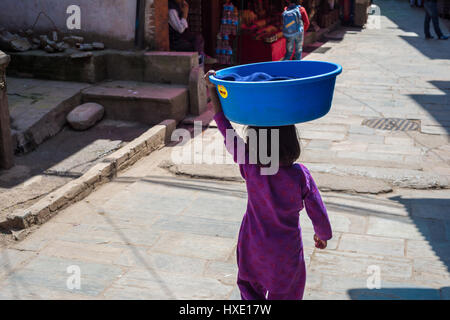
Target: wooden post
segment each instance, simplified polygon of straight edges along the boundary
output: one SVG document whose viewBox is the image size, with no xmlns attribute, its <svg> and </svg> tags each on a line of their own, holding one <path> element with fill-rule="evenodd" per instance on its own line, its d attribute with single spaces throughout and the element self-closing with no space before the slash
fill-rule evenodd
<svg viewBox="0 0 450 320">
<path fill-rule="evenodd" d="M 13 167 L 14 163 L 14 159 L 12 143 L 10 124 L 10 119 L 8 103 L 7 96 L 7 89 L 5 72 L 8 65 L 10 61 L 10 57 L 1 51 L 0 52 L 0 168 L 7 169 Z"/>
</svg>

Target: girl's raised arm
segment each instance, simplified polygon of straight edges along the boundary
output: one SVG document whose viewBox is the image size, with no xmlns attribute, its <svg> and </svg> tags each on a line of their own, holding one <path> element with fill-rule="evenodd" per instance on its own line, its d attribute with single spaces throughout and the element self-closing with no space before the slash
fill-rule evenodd
<svg viewBox="0 0 450 320">
<path fill-rule="evenodd" d="M 240 136 L 236 132 L 229 121 L 225 116 L 222 110 L 220 99 L 219 99 L 216 87 L 209 80 L 209 76 L 215 75 L 215 71 L 211 70 L 205 75 L 205 79 L 208 87 L 214 112 L 215 113 L 214 120 L 216 121 L 218 129 L 224 137 L 227 150 L 233 157 L 233 160 L 237 163 L 241 165 L 242 164 L 248 163 L 248 151 L 244 142 Z"/>
</svg>

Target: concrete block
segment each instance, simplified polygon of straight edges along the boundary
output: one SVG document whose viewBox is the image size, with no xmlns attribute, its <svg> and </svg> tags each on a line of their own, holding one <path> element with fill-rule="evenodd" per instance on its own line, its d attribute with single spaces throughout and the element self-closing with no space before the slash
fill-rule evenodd
<svg viewBox="0 0 450 320">
<path fill-rule="evenodd" d="M 154 51 L 152 52 L 148 52 L 144 54 L 145 69 L 144 77 L 144 81 L 149 82 L 157 83 L 178 84 L 189 85 L 189 79 L 192 68 L 197 67 L 198 65 L 198 53 L 194 52 L 162 52 Z"/>
<path fill-rule="evenodd" d="M 105 55 L 105 67 L 108 79 L 125 80 L 140 81 L 144 81 L 145 60 L 143 54 L 139 52 L 129 51 L 110 51 L 110 53 Z"/>
<path fill-rule="evenodd" d="M 129 121 L 135 121 L 153 125 L 157 124 L 167 119 L 174 119 L 179 122 L 186 116 L 189 104 L 189 98 L 188 89 L 183 86 L 174 86 L 159 84 L 116 82 L 105 84 L 83 90 L 83 101 L 101 103 L 105 108 L 105 114 L 106 118 Z"/>
<path fill-rule="evenodd" d="M 190 106 L 189 110 L 192 115 L 200 115 L 206 110 L 207 106 L 207 92 L 206 83 L 204 79 L 204 73 L 203 66 L 199 66 L 192 69 L 190 73 L 189 80 L 189 88 Z"/>
</svg>

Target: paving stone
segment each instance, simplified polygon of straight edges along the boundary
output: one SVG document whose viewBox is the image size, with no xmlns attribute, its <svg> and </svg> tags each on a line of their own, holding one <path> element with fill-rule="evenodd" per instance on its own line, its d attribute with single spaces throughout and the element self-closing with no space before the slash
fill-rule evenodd
<svg viewBox="0 0 450 320">
<path fill-rule="evenodd" d="M 377 144 L 383 144 L 384 142 L 384 138 L 383 136 L 375 135 L 369 135 L 361 134 L 349 133 L 348 138 L 349 141 L 354 141 L 366 143 Z"/>
<path fill-rule="evenodd" d="M 334 151 L 339 151 L 338 155 L 340 154 L 344 154 L 348 152 L 363 152 L 367 150 L 368 144 L 369 143 L 361 142 L 347 141 L 344 141 L 340 142 L 334 142 L 330 149 Z"/>
<path fill-rule="evenodd" d="M 409 259 L 393 257 L 389 258 L 372 255 L 367 255 L 345 252 L 333 251 L 316 251 L 310 265 L 310 272 L 315 272 L 342 277 L 351 276 L 358 277 L 365 276 L 369 267 L 372 266 L 379 266 L 383 279 L 402 279 L 406 280 L 411 279 L 413 272 L 413 268 L 412 263 Z"/>
<path fill-rule="evenodd" d="M 435 241 L 445 241 L 445 228 L 442 224 L 432 220 L 416 218 L 415 219 L 403 218 L 388 219 L 376 217 L 369 217 L 369 225 L 367 233 L 371 235 L 383 236 L 388 237 L 409 239 L 414 240 L 424 240 L 429 239 Z"/>
<path fill-rule="evenodd" d="M 152 249 L 156 252 L 193 257 L 212 260 L 225 261 L 234 249 L 234 247 L 236 240 L 228 238 L 213 237 L 209 236 L 203 236 L 184 233 L 165 232 Z"/>
<path fill-rule="evenodd" d="M 446 241 L 447 242 L 437 242 L 417 240 L 406 240 L 406 256 L 412 258 L 423 258 L 439 260 L 440 259 L 445 261 L 450 260 L 450 242 Z"/>
<path fill-rule="evenodd" d="M 303 299 L 306 300 L 348 300 L 349 296 L 347 294 L 343 293 L 327 292 L 327 291 L 312 289 L 307 289 L 306 287 Z"/>
<path fill-rule="evenodd" d="M 229 296 L 228 300 L 241 300 L 241 297 L 239 289 L 237 286 L 235 286 L 232 291 L 231 295 Z"/>
<path fill-rule="evenodd" d="M 144 192 L 132 192 L 126 191 L 106 203 L 103 208 L 107 214 L 114 215 L 126 216 L 131 219 L 138 218 L 143 220 L 150 219 L 156 214 L 166 214 L 177 215 L 181 213 L 190 203 L 193 200 L 192 197 L 184 199 L 177 198 L 181 201 L 174 201 L 172 197 L 163 195 Z"/>
<path fill-rule="evenodd" d="M 389 145 L 369 144 L 368 147 L 368 152 L 379 153 L 401 154 L 410 155 L 421 155 L 422 153 L 422 149 L 411 146 L 403 145 Z"/>
<path fill-rule="evenodd" d="M 389 145 L 393 145 L 408 146 L 414 146 L 414 140 L 410 138 L 389 137 L 388 137 L 385 138 L 385 143 Z"/>
<path fill-rule="evenodd" d="M 328 150 L 331 148 L 331 144 L 332 142 L 328 140 L 311 140 L 313 141 L 309 142 L 306 148 L 307 149 L 315 149 L 324 150 Z"/>
<path fill-rule="evenodd" d="M 36 257 L 36 253 L 27 251 L 21 251 L 12 249 L 8 249 L 4 248 L 5 249 L 0 249 L 0 279 L 12 272 L 29 261 Z"/>
<path fill-rule="evenodd" d="M 153 270 L 157 272 L 163 271 L 178 274 L 201 276 L 204 272 L 207 262 L 206 260 L 196 258 L 152 252 L 147 249 L 130 246 L 124 248 L 122 255 L 113 263 L 122 266 L 144 268 Z"/>
<path fill-rule="evenodd" d="M 121 254 L 123 250 L 109 246 L 98 244 L 94 244 L 78 243 L 63 241 L 54 241 L 43 249 L 40 253 L 44 255 L 62 258 L 70 259 L 74 259 L 109 264 L 115 261 L 120 254 Z"/>
<path fill-rule="evenodd" d="M 173 217 L 167 216 L 169 217 L 162 217 L 152 225 L 152 229 L 159 230 L 165 230 L 192 234 L 212 236 L 214 237 L 229 238 L 233 239 L 237 238 L 240 225 L 240 222 L 221 221 L 221 220 L 193 217 L 187 216 Z"/>
<path fill-rule="evenodd" d="M 96 297 L 78 293 L 78 291 L 72 291 L 68 292 L 53 290 L 54 289 L 41 286 L 42 287 L 27 284 L 27 287 L 18 286 L 15 281 L 5 281 L 0 283 L 1 287 L 6 289 L 0 291 L 0 300 L 92 300 Z"/>
<path fill-rule="evenodd" d="M 217 279 L 221 282 L 227 285 L 235 285 L 237 280 L 237 276 L 238 268 L 236 262 L 232 263 L 217 261 L 211 261 L 207 266 L 204 275 L 212 278 Z"/>
<path fill-rule="evenodd" d="M 347 234 L 343 234 L 340 240 L 338 250 L 360 253 L 369 254 L 381 255 L 386 256 L 397 256 L 401 257 L 405 256 L 405 240 L 401 239 L 397 239 L 378 237 L 363 235 Z"/>
<path fill-rule="evenodd" d="M 301 132 L 300 133 L 304 130 L 322 131 L 326 131 L 337 132 L 346 133 L 348 130 L 348 126 L 344 124 L 343 124 L 321 123 L 317 121 L 314 121 L 310 122 L 303 123 L 296 125 L 298 130 Z M 343 119 L 347 119 L 348 117 L 344 118 L 339 118 L 339 120 Z"/>
<path fill-rule="evenodd" d="M 309 139 L 313 140 L 318 139 L 336 141 L 340 141 L 345 139 L 345 134 L 340 132 L 327 132 L 307 130 L 302 130 L 304 131 L 300 131 L 300 138 L 303 139 Z"/>
<path fill-rule="evenodd" d="M 200 194 L 183 213 L 183 216 L 206 218 L 212 218 L 219 220 L 234 222 L 241 222 L 245 213 L 247 204 L 247 198 L 224 196 L 212 196 L 204 194 Z"/>
<path fill-rule="evenodd" d="M 226 299 L 230 294 L 233 288 L 232 286 L 227 286 L 222 284 L 216 279 L 175 274 L 163 272 L 155 272 L 151 270 L 143 269 L 133 269 L 127 273 L 116 282 L 113 287 L 107 290 L 104 295 L 106 299 L 126 299 L 134 296 L 149 299 L 172 299 L 196 299 L 208 299 L 212 300 L 219 299 Z"/>
<path fill-rule="evenodd" d="M 71 242 L 89 244 L 100 244 L 105 245 L 117 243 L 141 246 L 152 246 L 159 239 L 159 232 L 149 228 L 148 226 L 136 226 L 132 228 L 129 226 L 125 227 L 110 220 L 110 224 L 95 225 L 81 224 L 74 226 L 56 239 L 66 242 Z"/>
<path fill-rule="evenodd" d="M 19 250 L 32 251 L 39 251 L 52 241 L 59 235 L 64 232 L 68 229 L 72 227 L 70 224 L 60 223 L 54 223 L 53 221 L 49 221 L 40 227 L 39 232 L 34 232 L 30 234 L 23 240 L 12 246 L 12 248 Z"/>
<path fill-rule="evenodd" d="M 383 154 L 371 152 L 363 152 L 346 150 L 345 152 L 341 151 L 337 153 L 337 157 L 340 158 L 351 159 L 355 159 L 371 161 L 383 161 L 384 163 L 391 162 L 397 162 L 401 164 L 404 158 L 404 156 L 403 155 L 391 154 Z"/>
<path fill-rule="evenodd" d="M 368 135 L 370 136 L 375 135 L 376 131 L 377 130 L 364 126 L 350 126 L 348 133 L 351 134 Z"/>
<path fill-rule="evenodd" d="M 9 291 L 14 294 L 17 288 L 25 288 L 30 287 L 41 288 L 52 291 L 54 296 L 59 296 L 59 293 L 72 293 L 76 295 L 81 295 L 96 296 L 112 284 L 115 279 L 122 274 L 122 269 L 117 267 L 106 264 L 101 264 L 89 263 L 77 260 L 53 257 L 49 257 L 44 255 L 40 255 L 25 267 L 19 270 L 7 278 Z M 67 282 L 72 273 L 68 273 L 68 266 L 78 266 L 80 271 L 80 289 L 68 289 Z"/>
<path fill-rule="evenodd" d="M 419 258 L 415 258 L 413 268 L 414 272 L 414 279 L 424 281 L 437 280 L 442 283 L 450 284 L 450 272 L 449 274 L 450 266 L 450 260 L 444 260 L 444 261 L 433 259 Z"/>
</svg>

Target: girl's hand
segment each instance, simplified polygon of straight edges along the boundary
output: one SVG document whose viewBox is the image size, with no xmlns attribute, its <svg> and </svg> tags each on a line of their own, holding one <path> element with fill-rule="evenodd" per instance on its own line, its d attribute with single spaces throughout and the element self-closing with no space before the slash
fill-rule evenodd
<svg viewBox="0 0 450 320">
<path fill-rule="evenodd" d="M 222 111 L 222 108 L 220 100 L 218 96 L 217 89 L 216 89 L 214 84 L 210 81 L 209 77 L 212 75 L 216 75 L 216 72 L 213 70 L 209 70 L 205 75 L 205 81 L 208 88 L 211 99 L 213 110 L 216 114 Z"/>
<path fill-rule="evenodd" d="M 204 78 L 206 82 L 207 87 L 209 88 L 213 88 L 216 86 L 209 80 L 211 79 L 209 79 L 211 75 L 214 76 L 216 75 L 216 71 L 212 70 L 208 71 L 205 75 Z"/>
<path fill-rule="evenodd" d="M 314 235 L 315 247 L 321 249 L 325 249 L 327 246 L 327 242 L 326 240 L 322 240 L 316 235 Z"/>
</svg>

